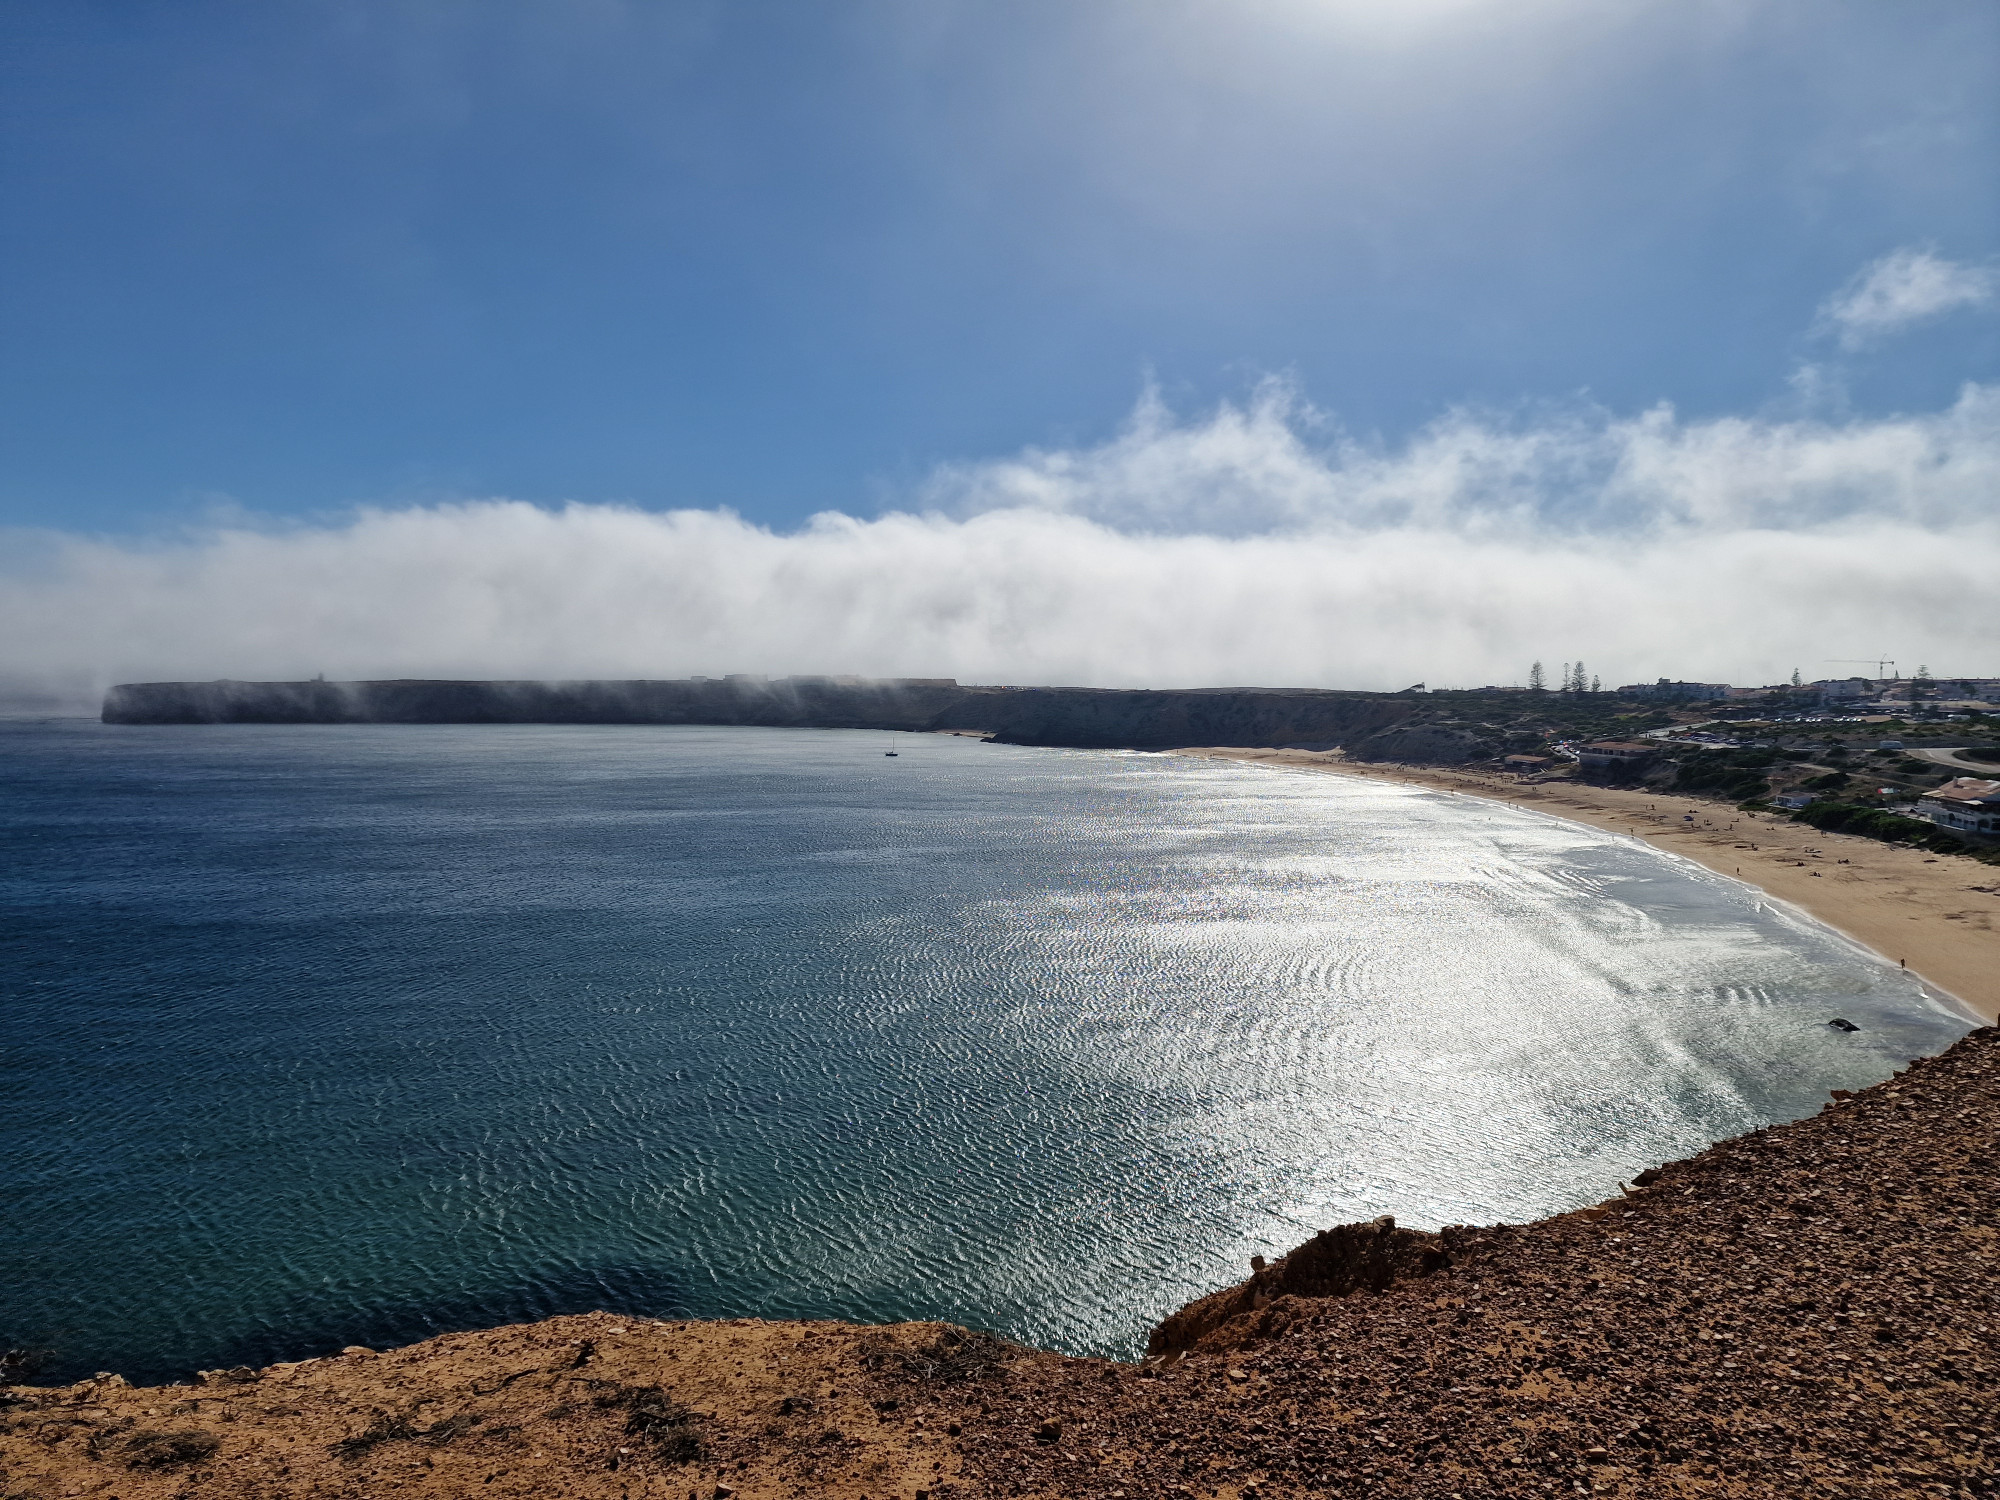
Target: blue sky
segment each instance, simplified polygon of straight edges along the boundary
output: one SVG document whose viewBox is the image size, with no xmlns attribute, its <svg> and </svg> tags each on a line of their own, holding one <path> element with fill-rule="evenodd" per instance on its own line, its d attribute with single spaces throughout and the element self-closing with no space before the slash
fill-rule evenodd
<svg viewBox="0 0 2000 1500">
<path fill-rule="evenodd" d="M 1396 439 L 1462 402 L 1507 410 L 1584 393 L 1615 412 L 1669 400 L 1690 417 L 1795 401 L 1794 369 L 1829 352 L 1810 334 L 1816 308 L 1861 266 L 1906 244 L 1974 264 L 2000 249 L 2000 8 L 1986 3 L 1212 3 L 315 4 L 17 2 L 0 11 L 0 374 L 5 391 L 0 520 L 89 531 L 146 531 L 226 501 L 269 516 L 466 495 L 714 507 L 783 527 L 825 507 L 872 514 L 940 464 L 1104 437 L 1152 379 L 1173 408 L 1196 411 L 1278 372 L 1345 429 Z M 2000 323 L 1972 317 L 1917 330 L 1842 369 L 1844 399 L 1861 412 L 1932 408 L 1996 369 Z"/>
<path fill-rule="evenodd" d="M 1114 684 L 1249 682 L 1365 687 L 1517 681 L 1531 660 L 1587 659 L 1607 678 L 1766 681 L 1877 653 L 1959 674 L 2000 674 L 2000 10 L 1991 0 L 1006 0 L 773 0 L 751 3 L 14 0 L 0 26 L 0 694 L 180 675 L 566 675 L 837 671 Z"/>
</svg>

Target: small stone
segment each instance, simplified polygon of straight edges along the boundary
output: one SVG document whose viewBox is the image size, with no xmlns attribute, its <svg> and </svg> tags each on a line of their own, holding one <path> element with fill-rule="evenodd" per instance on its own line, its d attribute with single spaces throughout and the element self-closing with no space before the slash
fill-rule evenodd
<svg viewBox="0 0 2000 1500">
<path fill-rule="evenodd" d="M 239 1366 L 226 1369 L 203 1370 L 198 1373 L 196 1384 L 209 1385 L 249 1384 L 261 1379 L 260 1372 L 247 1367 Z M 306 1364 L 312 1361 L 302 1361 L 297 1364 Z M 297 1368 L 293 1364 L 285 1368 Z"/>
<path fill-rule="evenodd" d="M 354 1345 L 344 1347 L 341 1352 L 346 1356 L 358 1358 L 364 1358 L 373 1357 L 377 1351 L 365 1346 Z"/>
<path fill-rule="evenodd" d="M 1052 1443 L 1062 1437 L 1063 1425 L 1059 1418 L 1050 1417 L 1044 1419 L 1037 1430 L 1036 1437 L 1039 1442 Z"/>
<path fill-rule="evenodd" d="M 1248 1380 L 1248 1374 L 1240 1368 L 1232 1367 L 1226 1371 L 1227 1378 L 1232 1382 L 1241 1383 Z"/>
<path fill-rule="evenodd" d="M 1250 1259 L 1251 1268 L 1253 1272 L 1262 1272 L 1266 1267 L 1266 1258 L 1261 1255 L 1253 1255 Z"/>
<path fill-rule="evenodd" d="M 1585 1450 L 1583 1456 L 1586 1462 L 1592 1464 L 1601 1464 L 1609 1461 L 1609 1451 L 1602 1447 L 1592 1447 Z"/>
<path fill-rule="evenodd" d="M 948 1424 L 947 1429 L 948 1435 L 956 1437 L 961 1435 L 962 1431 L 962 1427 L 960 1423 L 954 1421 Z"/>
</svg>

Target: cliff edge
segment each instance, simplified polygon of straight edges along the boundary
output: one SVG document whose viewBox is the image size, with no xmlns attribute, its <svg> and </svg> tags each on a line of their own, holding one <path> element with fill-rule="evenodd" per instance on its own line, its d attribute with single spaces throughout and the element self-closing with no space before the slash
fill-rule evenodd
<svg viewBox="0 0 2000 1500">
<path fill-rule="evenodd" d="M 895 1500 L 1385 1497 L 1890 1497 L 2000 1494 L 2000 1030 L 1985 1028 L 1873 1089 L 1835 1097 L 1817 1116 L 1725 1141 L 1688 1160 L 1644 1171 L 1612 1201 L 1536 1223 L 1410 1232 L 1383 1221 L 1339 1227 L 1165 1321 L 1144 1364 L 1065 1357 L 940 1324 L 669 1323 L 596 1314 L 438 1338 L 389 1353 L 354 1348 L 300 1364 L 205 1373 L 197 1384 L 136 1389 L 112 1374 L 60 1389 L 13 1386 L 0 1396 L 0 1493 L 9 1496 L 424 1496 Z"/>
<path fill-rule="evenodd" d="M 122 684 L 107 693 L 101 718 L 113 724 L 374 723 L 437 724 L 546 723 L 579 724 L 687 724 L 978 732 L 1003 742 L 1054 747 L 1163 749 L 1220 743 L 1276 747 L 1358 746 L 1399 726 L 1417 710 L 1413 699 L 1394 695 L 1303 689 L 1244 688 L 1140 690 L 1043 687 L 966 687 L 947 680 L 903 679 L 872 681 L 816 678 L 689 680 L 249 682 L 232 680 Z M 1471 737 L 1433 736 L 1410 741 L 1462 760 Z"/>
</svg>

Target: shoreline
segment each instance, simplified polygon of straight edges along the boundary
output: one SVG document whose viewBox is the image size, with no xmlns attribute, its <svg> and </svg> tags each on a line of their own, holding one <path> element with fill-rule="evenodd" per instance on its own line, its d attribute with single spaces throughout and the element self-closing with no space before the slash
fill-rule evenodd
<svg viewBox="0 0 2000 1500">
<path fill-rule="evenodd" d="M 1735 807 L 1697 798 L 1564 781 L 1526 782 L 1498 772 L 1350 761 L 1341 752 L 1200 746 L 1176 754 L 1379 780 L 1508 804 L 1644 841 L 1756 889 L 1842 934 L 1891 964 L 1899 963 L 1978 1025 L 2000 1020 L 2000 876 L 1987 866 L 1853 836 L 1826 832 L 1774 815 L 1738 812 Z"/>
</svg>

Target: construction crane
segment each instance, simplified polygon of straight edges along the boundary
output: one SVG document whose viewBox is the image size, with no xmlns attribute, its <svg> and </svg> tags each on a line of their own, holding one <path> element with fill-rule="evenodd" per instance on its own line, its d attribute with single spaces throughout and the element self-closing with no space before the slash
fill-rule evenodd
<svg viewBox="0 0 2000 1500">
<path fill-rule="evenodd" d="M 1830 663 L 1874 665 L 1878 668 L 1876 675 L 1877 680 L 1890 676 L 1882 668 L 1896 669 L 1897 663 L 1889 659 L 1824 659 Z M 1889 680 L 1900 680 L 1899 674 Z"/>
</svg>

